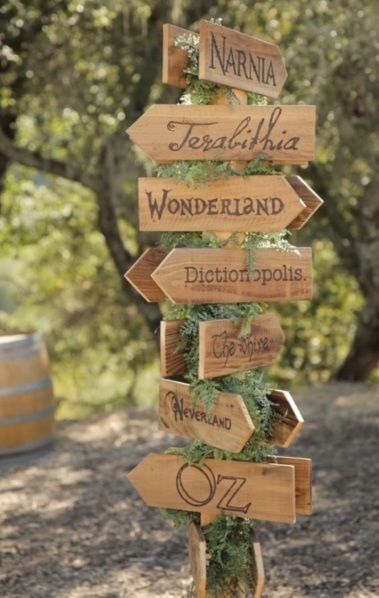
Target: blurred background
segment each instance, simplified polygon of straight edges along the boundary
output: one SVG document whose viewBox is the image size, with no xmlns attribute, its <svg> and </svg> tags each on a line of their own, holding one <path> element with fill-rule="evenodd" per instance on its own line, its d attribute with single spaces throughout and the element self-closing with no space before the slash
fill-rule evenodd
<svg viewBox="0 0 379 598">
<path fill-rule="evenodd" d="M 130 144 L 124 130 L 152 103 L 176 103 L 181 91 L 161 85 L 162 24 L 168 22 L 196 30 L 199 18 L 221 17 L 225 25 L 278 44 L 285 55 L 289 76 L 279 102 L 317 104 L 317 161 L 298 173 L 320 194 L 326 204 L 303 230 L 289 238 L 295 245 L 313 245 L 317 287 L 314 301 L 288 304 L 278 307 L 286 335 L 285 349 L 278 364 L 269 371 L 269 381 L 285 388 L 323 383 L 331 379 L 379 382 L 379 141 L 377 133 L 379 42 L 376 32 L 379 14 L 377 1 L 244 0 L 27 0 L 2 0 L 0 14 L 0 331 L 35 329 L 44 332 L 52 363 L 60 418 L 81 418 L 96 410 L 135 405 L 152 405 L 157 398 L 159 373 L 157 334 L 160 317 L 158 306 L 146 304 L 121 278 L 142 251 L 157 239 L 138 232 L 136 178 L 151 173 L 153 168 Z"/>
</svg>

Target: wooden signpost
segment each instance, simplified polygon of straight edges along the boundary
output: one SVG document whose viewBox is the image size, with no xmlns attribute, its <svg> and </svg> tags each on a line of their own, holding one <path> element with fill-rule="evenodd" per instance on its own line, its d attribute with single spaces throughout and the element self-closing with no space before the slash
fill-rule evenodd
<svg viewBox="0 0 379 598">
<path fill-rule="evenodd" d="M 283 58 L 278 46 L 213 23 L 203 20 L 200 25 L 199 78 L 222 85 L 262 94 L 274 98 L 278 97 L 287 77 L 287 72 Z"/>
<path fill-rule="evenodd" d="M 269 312 L 254 319 L 247 334 L 241 335 L 241 324 L 230 320 L 212 320 L 199 323 L 199 366 L 198 375 L 199 379 L 203 379 L 221 376 L 236 372 L 266 367 L 275 362 L 284 342 L 284 334 L 277 315 Z M 180 351 L 180 331 L 185 322 L 183 319 L 178 321 L 161 321 L 161 372 L 163 376 L 179 374 L 185 372 L 187 368 L 183 349 Z"/>
<path fill-rule="evenodd" d="M 203 404 L 196 404 L 191 394 L 189 384 L 172 380 L 162 379 L 160 385 L 159 422 L 162 430 L 188 438 L 196 438 L 211 445 L 224 450 L 237 453 L 241 451 L 246 443 L 255 432 L 255 427 L 243 400 L 240 395 L 228 393 L 220 393 L 216 407 L 209 414 Z"/>
<path fill-rule="evenodd" d="M 181 160 L 252 160 L 260 158 L 271 161 L 276 160 L 289 164 L 303 164 L 314 158 L 315 138 L 315 106 L 298 105 L 292 106 L 212 106 L 172 105 L 152 105 L 127 131 L 132 141 L 154 160 L 161 162 L 169 162 Z"/>
<path fill-rule="evenodd" d="M 225 180 L 212 181 L 194 188 L 168 178 L 140 178 L 138 184 L 139 214 L 140 231 L 217 231 L 238 232 L 242 230 L 249 232 L 278 232 L 286 228 L 300 228 L 295 224 L 299 219 L 305 222 L 320 205 L 316 199 L 311 208 L 303 201 L 303 195 L 307 195 L 308 190 L 305 183 L 301 184 L 301 177 L 292 177 L 288 180 L 282 176 L 272 176 L 257 175 L 248 177 L 230 177 Z"/>
<path fill-rule="evenodd" d="M 233 303 L 257 301 L 281 301 L 311 299 L 313 293 L 312 276 L 312 252 L 310 248 L 297 248 L 296 251 L 283 252 L 272 249 L 256 249 L 254 266 L 249 273 L 249 252 L 245 249 L 207 249 L 173 249 L 154 271 L 151 276 L 154 281 L 162 290 L 172 303 L 200 304 L 205 303 Z"/>
<path fill-rule="evenodd" d="M 151 453 L 140 462 L 127 476 L 147 505 L 203 513 L 208 511 L 233 515 L 238 517 L 287 523 L 294 523 L 296 519 L 295 496 L 295 469 L 294 465 L 266 464 L 208 459 L 200 464 L 189 465 L 182 457 L 177 456 Z"/>
<path fill-rule="evenodd" d="M 241 176 L 248 162 L 262 160 L 275 164 L 304 165 L 315 155 L 315 106 L 248 105 L 247 91 L 277 98 L 288 75 L 278 46 L 207 21 L 200 22 L 200 35 L 172 25 L 164 25 L 163 82 L 182 88 L 193 84 L 198 63 L 200 80 L 220 85 L 211 105 L 152 105 L 127 131 L 132 141 L 159 164 L 181 161 L 230 161 L 235 176 L 216 178 L 191 186 L 168 176 L 138 179 L 139 222 L 141 231 L 182 233 L 171 250 L 155 247 L 147 250 L 124 275 L 147 302 L 169 302 L 184 305 L 182 320 L 162 320 L 160 329 L 161 369 L 159 427 L 166 432 L 196 441 L 191 448 L 205 447 L 202 458 L 186 460 L 177 454 L 149 454 L 127 476 L 148 506 L 199 513 L 200 525 L 192 523 L 189 528 L 190 561 L 197 598 L 208 598 L 207 568 L 212 566 L 212 555 L 202 530 L 220 516 L 293 523 L 298 515 L 312 514 L 312 460 L 272 455 L 270 444 L 287 449 L 298 436 L 305 422 L 290 392 L 265 386 L 252 410 L 250 392 L 238 386 L 240 394 L 217 390 L 230 388 L 227 376 L 236 375 L 246 383 L 244 372 L 263 368 L 275 363 L 285 341 L 278 316 L 270 310 L 246 322 L 241 304 L 252 302 L 277 302 L 310 299 L 313 292 L 312 249 L 305 247 L 282 251 L 261 242 L 285 229 L 300 230 L 323 204 L 322 199 L 298 175 L 267 174 L 266 167 L 261 174 Z M 260 545 L 252 539 L 249 597 L 259 598 L 263 595 L 264 573 Z M 251 451 L 263 432 L 258 409 L 269 411 L 271 418 L 270 432 L 265 429 L 266 458 L 254 463 Z M 216 388 L 213 409 L 206 408 L 208 395 L 198 392 L 198 383 L 205 389 Z M 240 247 L 248 234 L 259 233 L 255 250 Z M 204 239 L 204 247 L 181 247 L 186 237 Z M 181 41 L 186 38 L 194 53 L 198 47 L 198 62 L 193 62 Z M 223 247 L 207 246 L 209 235 L 188 235 L 184 233 L 211 233 Z M 236 595 L 246 596 L 243 581 L 236 580 Z M 203 316 L 200 304 L 218 304 Z M 188 347 L 188 330 L 195 330 L 193 346 Z M 222 304 L 236 304 L 227 312 L 219 311 Z M 256 386 L 250 386 L 252 397 L 256 397 Z M 240 312 L 242 319 L 228 319 Z M 216 319 L 215 312 L 228 316 Z M 201 381 L 216 378 L 215 384 Z M 232 87 L 232 93 L 225 93 L 226 87 Z"/>
</svg>

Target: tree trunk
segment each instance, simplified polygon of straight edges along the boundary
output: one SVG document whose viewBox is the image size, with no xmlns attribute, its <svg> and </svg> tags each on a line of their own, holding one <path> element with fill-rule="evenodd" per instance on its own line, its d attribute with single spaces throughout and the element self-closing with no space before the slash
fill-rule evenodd
<svg viewBox="0 0 379 598">
<path fill-rule="evenodd" d="M 346 359 L 335 375 L 335 379 L 354 382 L 363 381 L 367 380 L 373 371 L 379 364 L 379 308 L 378 297 L 369 297 L 366 305 L 360 314 L 358 320 L 358 324 L 354 340 L 350 351 Z"/>
</svg>

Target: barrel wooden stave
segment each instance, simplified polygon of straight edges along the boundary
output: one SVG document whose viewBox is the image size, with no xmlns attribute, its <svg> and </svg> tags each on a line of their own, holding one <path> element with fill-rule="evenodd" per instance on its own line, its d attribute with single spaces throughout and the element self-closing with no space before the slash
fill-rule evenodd
<svg viewBox="0 0 379 598">
<path fill-rule="evenodd" d="M 17 454 L 39 449 L 52 442 L 54 431 L 54 411 L 53 388 L 50 376 L 50 371 L 47 352 L 42 338 L 37 333 L 22 333 L 9 335 L 0 335 L 0 456 Z"/>
</svg>

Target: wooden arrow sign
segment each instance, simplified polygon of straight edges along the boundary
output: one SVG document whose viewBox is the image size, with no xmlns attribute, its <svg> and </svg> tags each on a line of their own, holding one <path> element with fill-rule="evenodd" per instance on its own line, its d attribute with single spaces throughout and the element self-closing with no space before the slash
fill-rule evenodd
<svg viewBox="0 0 379 598">
<path fill-rule="evenodd" d="M 276 409 L 281 415 L 281 419 L 273 432 L 270 443 L 287 449 L 293 442 L 300 432 L 303 426 L 304 422 L 303 418 L 294 400 L 288 391 L 279 390 L 272 390 L 268 398 L 274 405 Z"/>
<path fill-rule="evenodd" d="M 127 131 L 131 140 L 153 159 L 162 162 L 168 162 L 182 160 L 254 160 L 260 158 L 266 160 L 279 160 L 284 163 L 293 164 L 303 164 L 314 158 L 315 144 L 315 107 L 302 105 L 268 106 L 232 106 L 152 105 Z"/>
<path fill-rule="evenodd" d="M 312 515 L 312 460 L 307 458 L 299 458 L 276 456 L 270 460 L 270 462 L 282 465 L 290 465 L 294 467 L 295 471 L 295 506 L 296 514 L 303 515 Z M 215 508 L 212 512 L 210 509 L 204 512 L 201 512 L 201 524 L 203 527 L 210 524 L 220 513 Z"/>
<path fill-rule="evenodd" d="M 235 372 L 266 367 L 275 362 L 284 342 L 284 336 L 278 316 L 272 312 L 255 317 L 248 334 L 241 336 L 241 328 L 238 322 L 226 319 L 205 321 L 199 323 L 199 366 L 198 375 L 199 379 L 203 379 L 226 375 Z M 186 372 L 187 367 L 183 351 L 180 344 L 180 331 L 186 320 L 161 321 L 161 372 L 163 376 L 170 376 Z"/>
<path fill-rule="evenodd" d="M 227 460 L 229 461 L 207 459 L 200 464 L 189 465 L 184 459 L 178 456 L 151 453 L 140 462 L 127 476 L 147 505 L 155 507 L 176 509 L 204 513 L 208 511 L 249 518 L 287 523 L 294 523 L 296 518 L 295 507 L 295 468 L 291 465 L 282 465 L 270 463 L 261 464 Z"/>
<path fill-rule="evenodd" d="M 312 281 L 312 248 L 299 248 L 295 251 L 282 252 L 272 249 L 257 249 L 255 253 L 255 264 L 253 270 L 249 273 L 248 254 L 246 249 L 207 249 L 173 249 L 151 275 L 153 279 L 166 295 L 174 303 L 194 304 L 213 303 L 234 303 L 256 301 L 284 301 L 308 299 L 312 297 L 313 288 Z"/>
<path fill-rule="evenodd" d="M 284 336 L 278 316 L 272 312 L 255 318 L 247 335 L 241 336 L 240 326 L 233 321 L 225 319 L 203 322 L 199 323 L 199 378 L 203 379 L 226 375 L 240 371 L 255 369 L 269 366 L 276 360 L 284 342 Z"/>
<path fill-rule="evenodd" d="M 193 188 L 169 178 L 138 178 L 139 217 L 140 231 L 196 231 L 209 232 L 214 231 L 237 232 L 278 232 L 286 228 L 304 212 L 308 212 L 307 206 L 283 176 L 257 176 L 246 177 L 238 176 L 223 180 L 211 181 Z"/>
<path fill-rule="evenodd" d="M 288 226 L 288 228 L 295 230 L 301 229 L 324 203 L 318 194 L 299 176 L 287 177 L 287 180 L 294 190 L 306 205 L 306 209 L 301 212 Z"/>
<path fill-rule="evenodd" d="M 279 48 L 275 45 L 219 25 L 202 20 L 200 27 L 199 78 L 222 85 L 253 92 L 275 98 L 279 96 L 287 76 L 285 64 Z"/>
<path fill-rule="evenodd" d="M 195 403 L 195 397 L 191 396 L 189 384 L 163 379 L 160 384 L 159 420 L 160 428 L 168 432 L 187 438 L 195 438 L 217 448 L 232 452 L 239 453 L 256 430 L 243 400 L 240 395 L 228 393 L 220 393 L 216 407 L 209 414 L 202 403 Z"/>
<path fill-rule="evenodd" d="M 142 255 L 126 273 L 124 276 L 129 283 L 149 302 L 159 302 L 165 299 L 166 297 L 164 293 L 151 277 L 152 273 L 168 254 L 168 251 L 162 248 L 149 248 Z"/>
</svg>

